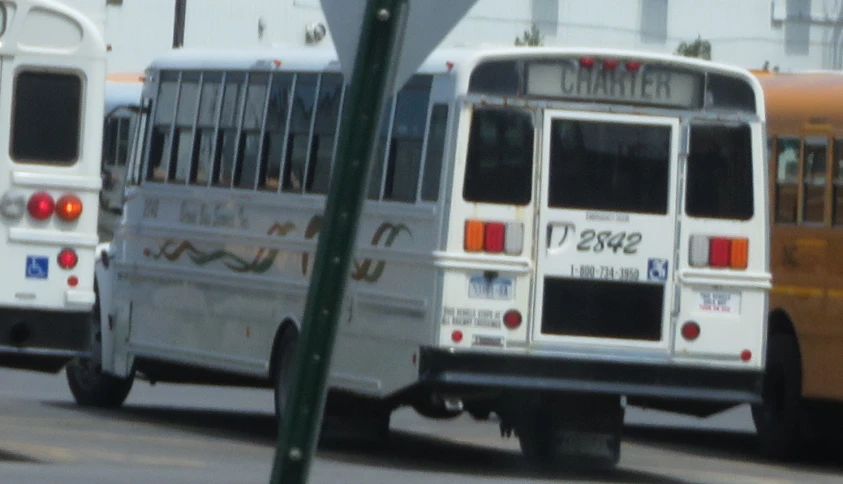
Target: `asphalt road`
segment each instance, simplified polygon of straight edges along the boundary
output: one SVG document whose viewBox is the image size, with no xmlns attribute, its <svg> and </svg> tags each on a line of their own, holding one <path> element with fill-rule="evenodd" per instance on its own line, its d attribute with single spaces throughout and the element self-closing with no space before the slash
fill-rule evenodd
<svg viewBox="0 0 843 484">
<path fill-rule="evenodd" d="M 74 405 L 63 376 L 0 370 L 0 484 L 73 483 L 97 484 L 144 483 L 268 483 L 274 451 L 276 432 L 272 415 L 272 395 L 269 391 L 183 386 L 136 384 L 124 408 L 114 411 L 84 410 Z M 799 484 L 843 482 L 843 460 L 832 451 L 813 456 L 809 461 L 786 465 L 766 463 L 754 456 L 752 425 L 745 407 L 706 420 L 690 419 L 657 412 L 629 411 L 622 461 L 616 472 L 597 475 L 545 473 L 528 468 L 521 458 L 516 440 L 501 440 L 496 424 L 474 422 L 469 418 L 440 422 L 420 418 L 408 409 L 394 414 L 389 444 L 379 446 L 363 440 L 335 435 L 323 439 L 311 472 L 310 484 L 399 484 L 552 483 L 579 482 L 680 484 L 692 483 Z"/>
</svg>

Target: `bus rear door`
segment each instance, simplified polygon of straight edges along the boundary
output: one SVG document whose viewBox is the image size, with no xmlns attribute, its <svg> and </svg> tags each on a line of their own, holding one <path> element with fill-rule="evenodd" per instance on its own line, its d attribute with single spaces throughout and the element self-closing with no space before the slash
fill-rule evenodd
<svg viewBox="0 0 843 484">
<path fill-rule="evenodd" d="M 677 233 L 677 161 L 680 130 L 678 119 L 674 118 L 577 112 L 546 111 L 543 125 L 541 192 L 538 236 L 535 309 L 532 333 L 536 346 L 567 350 L 570 354 L 593 355 L 602 348 L 615 355 L 626 350 L 638 357 L 643 353 L 666 356 L 671 336 L 670 322 L 674 295 L 673 275 Z"/>
</svg>

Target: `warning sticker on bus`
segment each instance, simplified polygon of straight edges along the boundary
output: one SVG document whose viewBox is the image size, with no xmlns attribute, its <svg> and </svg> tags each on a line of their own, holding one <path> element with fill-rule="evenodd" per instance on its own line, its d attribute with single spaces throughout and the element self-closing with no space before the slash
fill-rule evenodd
<svg viewBox="0 0 843 484">
<path fill-rule="evenodd" d="M 483 276 L 471 276 L 469 283 L 469 298 L 503 300 L 511 300 L 514 296 L 514 280 L 507 278 L 501 278 L 489 279 Z"/>
<path fill-rule="evenodd" d="M 708 291 L 699 292 L 699 310 L 705 312 L 711 312 L 725 314 L 740 314 L 740 309 L 741 295 L 737 293 L 718 292 Z"/>
</svg>

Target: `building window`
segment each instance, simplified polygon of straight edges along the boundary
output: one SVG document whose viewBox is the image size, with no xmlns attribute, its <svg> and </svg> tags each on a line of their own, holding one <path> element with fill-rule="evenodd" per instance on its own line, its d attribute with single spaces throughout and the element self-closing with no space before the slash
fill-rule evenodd
<svg viewBox="0 0 843 484">
<path fill-rule="evenodd" d="M 785 42 L 785 50 L 788 55 L 808 55 L 810 51 L 811 21 L 811 0 L 787 0 L 786 7 Z"/>
<path fill-rule="evenodd" d="M 559 0 L 532 0 L 532 23 L 536 25 L 544 36 L 555 37 L 558 31 L 559 11 Z"/>
<path fill-rule="evenodd" d="M 641 0 L 641 15 L 640 19 L 641 41 L 648 43 L 665 43 L 667 39 L 668 0 Z"/>
</svg>

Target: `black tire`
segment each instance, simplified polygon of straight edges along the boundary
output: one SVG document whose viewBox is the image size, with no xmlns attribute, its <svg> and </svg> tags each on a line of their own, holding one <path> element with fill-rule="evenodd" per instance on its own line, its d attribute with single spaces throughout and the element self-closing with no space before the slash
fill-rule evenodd
<svg viewBox="0 0 843 484">
<path fill-rule="evenodd" d="M 298 332 L 293 328 L 287 328 L 283 333 L 276 349 L 274 401 L 275 403 L 275 415 L 279 426 L 283 419 L 291 389 L 296 346 L 298 339 Z"/>
<path fill-rule="evenodd" d="M 792 336 L 783 334 L 773 334 L 768 341 L 766 367 L 763 386 L 763 404 L 752 406 L 752 416 L 756 428 L 759 451 L 764 457 L 781 460 L 793 457 L 802 440 L 801 425 L 801 365 L 797 343 Z"/>
<path fill-rule="evenodd" d="M 83 406 L 105 408 L 116 408 L 122 405 L 130 392 L 134 379 L 134 372 L 126 379 L 103 373 L 98 358 L 96 360 L 77 358 L 66 365 L 65 372 L 69 387 L 78 405 Z M 99 355 L 101 351 L 101 334 L 99 300 L 98 296 L 91 313 L 92 336 L 91 341 L 91 350 L 93 355 Z"/>
</svg>

